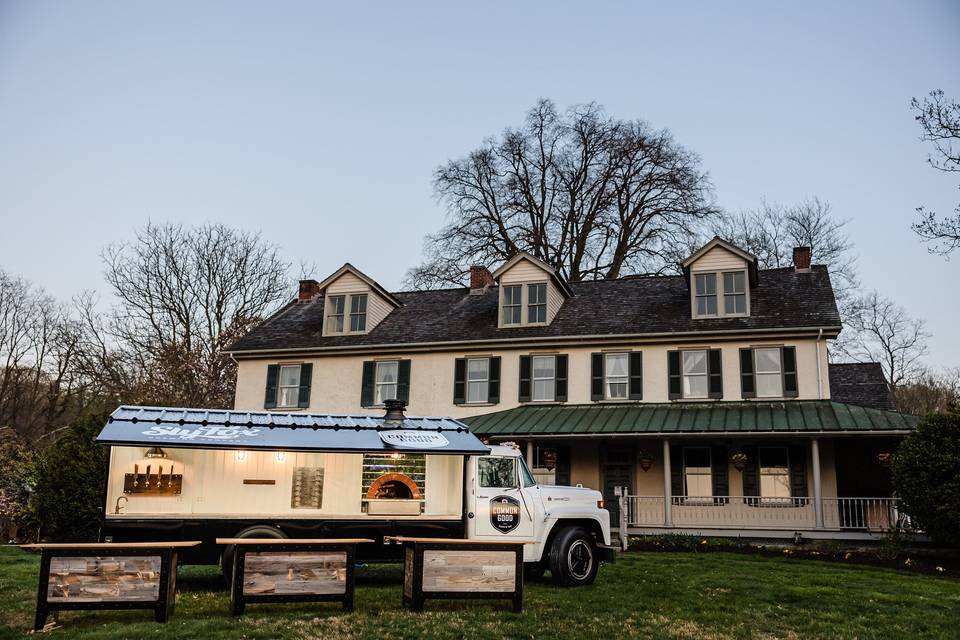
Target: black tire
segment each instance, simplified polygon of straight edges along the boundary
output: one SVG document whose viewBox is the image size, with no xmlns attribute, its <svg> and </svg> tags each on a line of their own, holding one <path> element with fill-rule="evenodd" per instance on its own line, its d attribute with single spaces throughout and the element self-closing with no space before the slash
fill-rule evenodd
<svg viewBox="0 0 960 640">
<path fill-rule="evenodd" d="M 243 530 L 234 535 L 235 538 L 260 538 L 285 539 L 289 537 L 280 530 L 275 527 L 267 525 L 254 525 Z M 228 585 L 231 584 L 235 545 L 226 545 L 222 553 L 221 560 L 221 572 Z"/>
<path fill-rule="evenodd" d="M 568 527 L 560 531 L 554 539 L 550 549 L 549 558 L 549 564 L 554 584 L 565 587 L 582 586 L 592 584 L 595 580 L 599 566 L 599 560 L 594 540 L 583 527 Z"/>
</svg>

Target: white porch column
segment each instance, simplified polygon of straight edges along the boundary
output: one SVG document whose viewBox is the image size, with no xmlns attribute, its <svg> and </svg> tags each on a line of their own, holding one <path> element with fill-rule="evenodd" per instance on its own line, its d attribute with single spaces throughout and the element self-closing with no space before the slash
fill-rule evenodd
<svg viewBox="0 0 960 640">
<path fill-rule="evenodd" d="M 526 444 L 526 461 L 528 466 L 532 471 L 534 464 L 534 445 L 532 441 L 528 440 Z"/>
<path fill-rule="evenodd" d="M 663 490 L 664 498 L 664 527 L 672 527 L 672 522 L 671 506 L 672 501 L 671 486 L 670 441 L 664 438 L 663 443 L 663 454 L 664 486 Z"/>
<path fill-rule="evenodd" d="M 818 439 L 814 438 L 811 442 L 813 485 L 815 516 L 815 527 L 818 529 L 824 529 L 823 506 L 821 480 L 820 456 Z"/>
</svg>

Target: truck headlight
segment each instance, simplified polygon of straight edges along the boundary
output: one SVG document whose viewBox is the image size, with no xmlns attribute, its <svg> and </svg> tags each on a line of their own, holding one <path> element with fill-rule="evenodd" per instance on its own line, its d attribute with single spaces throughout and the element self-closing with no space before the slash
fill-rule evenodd
<svg viewBox="0 0 960 640">
<path fill-rule="evenodd" d="M 598 509 L 604 509 L 605 507 L 605 503 L 603 499 L 599 499 L 597 502 L 597 505 Z"/>
</svg>

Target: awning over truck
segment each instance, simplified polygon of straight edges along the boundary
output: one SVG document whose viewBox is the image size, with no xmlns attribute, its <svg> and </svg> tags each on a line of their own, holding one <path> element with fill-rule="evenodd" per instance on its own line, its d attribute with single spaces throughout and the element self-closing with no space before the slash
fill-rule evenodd
<svg viewBox="0 0 960 640">
<path fill-rule="evenodd" d="M 401 420 L 387 420 L 383 417 L 297 413 L 222 411 L 200 409 L 122 406 L 113 412 L 97 439 L 100 444 L 152 447 L 336 452 L 415 452 L 437 454 L 487 454 L 490 450 L 472 434 L 464 424 L 450 418 L 405 417 Z"/>
</svg>

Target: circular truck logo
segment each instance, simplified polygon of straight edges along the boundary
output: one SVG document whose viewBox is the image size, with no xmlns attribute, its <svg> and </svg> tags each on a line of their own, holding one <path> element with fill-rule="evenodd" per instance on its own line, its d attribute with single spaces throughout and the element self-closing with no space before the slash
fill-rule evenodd
<svg viewBox="0 0 960 640">
<path fill-rule="evenodd" d="M 507 496 L 496 496 L 490 500 L 490 517 L 492 526 L 500 532 L 505 534 L 510 532 L 517 528 L 520 522 L 520 502 L 514 498 Z"/>
<path fill-rule="evenodd" d="M 442 448 L 449 445 L 448 439 L 443 435 L 437 432 L 433 432 L 410 430 L 390 430 L 380 432 L 380 438 L 386 445 L 399 448 L 408 448 L 427 449 Z"/>
</svg>

